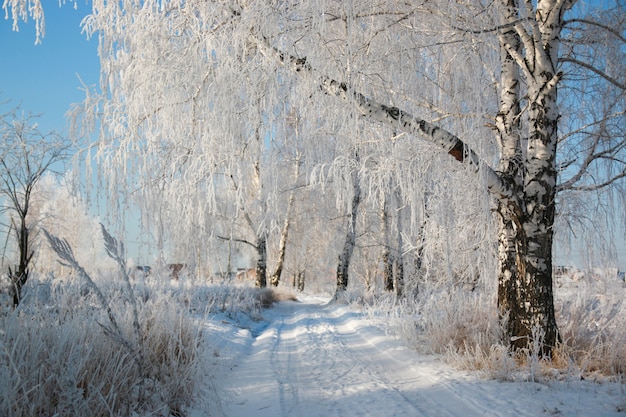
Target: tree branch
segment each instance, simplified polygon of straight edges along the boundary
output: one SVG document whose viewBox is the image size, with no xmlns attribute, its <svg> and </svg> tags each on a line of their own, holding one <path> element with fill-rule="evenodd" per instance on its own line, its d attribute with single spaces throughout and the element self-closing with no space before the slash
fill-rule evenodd
<svg viewBox="0 0 626 417">
<path fill-rule="evenodd" d="M 559 144 L 563 142 L 572 136 L 582 132 L 589 128 L 603 123 L 614 118 L 626 115 L 626 110 L 610 114 L 603 118 L 598 120 L 595 120 L 575 130 L 568 132 L 559 138 L 558 141 Z"/>
<path fill-rule="evenodd" d="M 589 70 L 599 76 L 603 78 L 615 86 L 623 90 L 626 90 L 626 84 L 622 83 L 590 64 L 584 62 L 574 58 L 566 57 L 561 57 L 558 62 L 567 62 L 575 64 Z"/>
<path fill-rule="evenodd" d="M 451 28 L 460 31 L 464 33 L 476 34 L 480 34 L 491 33 L 503 30 L 504 29 L 515 28 L 515 25 L 528 21 L 530 19 L 527 17 L 523 18 L 518 18 L 510 21 L 501 25 L 497 25 L 497 26 L 485 29 L 474 29 L 464 28 L 452 25 Z"/>
<path fill-rule="evenodd" d="M 609 32 L 618 38 L 622 42 L 626 43 L 626 39 L 621 33 L 614 29 L 606 25 L 591 20 L 579 18 L 575 18 L 569 19 L 563 22 L 564 26 L 565 26 L 571 23 L 581 23 L 598 27 Z"/>
<path fill-rule="evenodd" d="M 327 94 L 335 96 L 354 105 L 360 113 L 368 119 L 386 124 L 398 130 L 424 139 L 436 145 L 477 173 L 480 169 L 486 175 L 489 191 L 500 198 L 518 206 L 519 202 L 513 191 L 500 175 L 492 168 L 481 160 L 474 150 L 453 134 L 443 129 L 398 108 L 385 105 L 367 97 L 353 89 L 345 83 L 337 81 L 326 76 L 317 74 L 305 58 L 297 58 L 289 55 L 271 46 L 266 38 L 255 40 L 259 46 L 262 53 L 268 55 L 296 73 L 306 73 L 318 76 L 321 89 Z"/>
<path fill-rule="evenodd" d="M 588 185 L 574 186 L 570 186 L 566 188 L 562 187 L 557 187 L 557 192 L 565 190 L 580 191 L 593 191 L 602 189 L 614 183 L 618 180 L 626 177 L 626 168 L 622 172 L 609 179 L 602 183 L 598 184 Z"/>
<path fill-rule="evenodd" d="M 595 154 L 595 149 L 601 139 L 596 138 L 587 156 L 581 165 L 579 170 L 568 180 L 556 186 L 556 191 L 559 192 L 565 190 L 595 190 L 603 188 L 611 184 L 620 178 L 624 177 L 625 168 L 622 173 L 608 179 L 603 183 L 591 186 L 575 186 L 576 183 L 581 180 L 588 171 L 589 166 L 595 161 L 603 159 L 614 160 L 616 159 L 612 157 L 626 146 L 625 142 L 620 142 L 615 146 L 596 153 Z"/>
<path fill-rule="evenodd" d="M 232 241 L 246 244 L 251 246 L 256 249 L 259 247 L 255 244 L 248 241 L 244 239 L 233 238 L 217 235 L 216 237 L 219 239 L 228 241 Z"/>
</svg>

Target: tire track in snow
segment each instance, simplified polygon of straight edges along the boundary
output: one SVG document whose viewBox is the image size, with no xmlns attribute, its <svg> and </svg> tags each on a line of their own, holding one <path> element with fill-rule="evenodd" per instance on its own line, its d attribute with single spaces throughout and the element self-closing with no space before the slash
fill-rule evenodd
<svg viewBox="0 0 626 417">
<path fill-rule="evenodd" d="M 514 410 L 497 400 L 485 403 L 485 393 L 467 383 L 448 380 L 444 372 L 439 371 L 441 364 L 436 366 L 381 332 L 347 307 L 311 302 L 305 303 L 285 302 L 278 305 L 266 314 L 274 319 L 253 341 L 250 347 L 223 384 L 230 400 L 225 407 L 225 415 L 231 417 L 247 416 L 300 417 L 320 416 L 329 417 L 374 416 L 424 416 L 461 417 L 477 416 L 528 415 L 522 410 Z"/>
<path fill-rule="evenodd" d="M 471 416 L 507 416 L 516 411 L 508 404 L 502 403 L 502 408 L 499 408 L 499 400 L 491 401 L 486 405 L 477 400 L 485 397 L 467 384 L 463 384 L 462 390 L 455 388 L 456 381 L 448 379 L 445 374 L 434 369 L 430 360 L 422 362 L 416 352 L 408 349 L 378 329 L 373 329 L 365 320 L 357 318 L 358 314 L 349 312 L 346 307 L 328 309 L 329 315 L 336 318 L 340 314 L 352 315 L 355 320 L 340 320 L 337 327 L 339 342 L 345 346 L 345 351 L 349 353 L 353 360 L 359 362 L 371 377 L 378 382 L 379 390 L 387 393 L 388 397 L 394 392 L 413 408 L 414 412 L 399 413 L 394 415 L 441 416 L 448 417 Z M 505 414 L 500 414 L 497 410 L 503 410 Z M 437 364 L 438 367 L 445 368 L 442 364 Z"/>
</svg>

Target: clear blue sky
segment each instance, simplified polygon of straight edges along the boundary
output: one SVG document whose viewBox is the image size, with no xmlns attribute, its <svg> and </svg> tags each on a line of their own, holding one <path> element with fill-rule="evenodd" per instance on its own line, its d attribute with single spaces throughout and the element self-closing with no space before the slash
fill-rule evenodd
<svg viewBox="0 0 626 417">
<path fill-rule="evenodd" d="M 12 31 L 12 20 L 4 20 L 4 12 L 0 13 L 0 102 L 10 100 L 10 105 L 20 104 L 23 110 L 42 115 L 39 120 L 40 130 L 44 133 L 53 130 L 64 134 L 68 131 L 65 114 L 72 103 L 82 101 L 84 94 L 80 89 L 81 83 L 77 75 L 88 85 L 97 84 L 99 79 L 99 60 L 97 54 L 97 38 L 87 41 L 85 36 L 81 31 L 80 22 L 91 10 L 91 6 L 85 2 L 78 1 L 76 10 L 71 3 L 60 7 L 56 1 L 45 2 L 45 36 L 40 44 L 35 45 L 35 23 L 31 20 L 27 23 L 20 22 L 19 32 Z"/>
</svg>

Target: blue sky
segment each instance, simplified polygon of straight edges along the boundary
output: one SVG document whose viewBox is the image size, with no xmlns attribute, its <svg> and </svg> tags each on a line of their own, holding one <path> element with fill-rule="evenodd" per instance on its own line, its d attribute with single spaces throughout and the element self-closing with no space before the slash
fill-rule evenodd
<svg viewBox="0 0 626 417">
<path fill-rule="evenodd" d="M 7 110 L 19 104 L 22 110 L 41 115 L 37 121 L 41 132 L 46 133 L 54 130 L 68 137 L 68 123 L 65 116 L 72 103 L 81 102 L 84 98 L 82 83 L 90 86 L 99 84 L 99 73 L 98 42 L 97 38 L 88 40 L 82 32 L 80 24 L 84 17 L 91 12 L 91 5 L 78 0 L 76 10 L 71 3 L 60 7 L 56 1 L 51 1 L 44 4 L 45 22 L 45 35 L 40 44 L 36 44 L 35 22 L 19 23 L 19 32 L 12 31 L 12 20 L 4 20 L 4 13 L 0 13 L 0 102 L 11 100 L 9 104 L 2 106 L 2 110 Z M 126 238 L 127 248 L 135 253 L 130 255 L 136 258 L 139 251 L 134 242 Z M 92 214 L 101 218 L 105 217 L 102 207 L 91 207 Z"/>
<path fill-rule="evenodd" d="M 12 20 L 4 20 L 4 12 L 0 14 L 0 96 L 0 102 L 11 100 L 9 106 L 20 104 L 23 110 L 42 115 L 39 120 L 40 129 L 43 133 L 53 130 L 63 134 L 67 133 L 67 124 L 64 116 L 72 102 L 81 102 L 85 95 L 80 89 L 81 83 L 78 76 L 88 85 L 98 84 L 99 75 L 99 60 L 97 54 L 97 38 L 87 41 L 85 35 L 81 33 L 80 21 L 90 12 L 90 5 L 79 1 L 76 10 L 70 3 L 58 8 L 58 3 L 54 1 L 45 3 L 45 36 L 40 44 L 35 45 L 35 22 L 20 23 L 18 32 L 12 31 Z"/>
</svg>

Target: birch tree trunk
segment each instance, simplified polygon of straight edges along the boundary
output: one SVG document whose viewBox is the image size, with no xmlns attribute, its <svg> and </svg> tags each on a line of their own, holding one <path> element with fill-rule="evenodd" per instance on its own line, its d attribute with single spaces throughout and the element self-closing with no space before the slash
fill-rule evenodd
<svg viewBox="0 0 626 417">
<path fill-rule="evenodd" d="M 256 244 L 257 258 L 256 266 L 255 270 L 256 274 L 255 286 L 259 288 L 265 288 L 267 285 L 267 240 L 265 232 L 262 232 L 257 238 Z"/>
<path fill-rule="evenodd" d="M 401 198 L 399 189 L 396 189 L 395 195 L 396 197 L 396 203 L 398 208 L 396 221 L 397 233 L 397 247 L 395 257 L 395 288 L 396 294 L 399 298 L 403 295 L 404 281 L 404 267 L 403 244 L 403 239 L 402 235 L 403 231 L 401 203 Z"/>
<path fill-rule="evenodd" d="M 394 291 L 394 276 L 393 272 L 394 258 L 391 254 L 391 248 L 389 234 L 389 220 L 387 196 L 385 194 L 380 214 L 383 245 L 383 249 L 381 259 L 383 266 L 383 279 L 384 289 L 387 291 Z"/>
<path fill-rule="evenodd" d="M 270 285 L 277 287 L 279 284 L 284 264 L 286 253 L 287 241 L 289 233 L 292 212 L 295 200 L 295 194 L 296 186 L 299 176 L 300 160 L 299 155 L 296 159 L 295 164 L 292 189 L 289 196 L 285 220 L 281 233 L 279 245 L 278 257 L 276 267 L 270 278 Z"/>
<path fill-rule="evenodd" d="M 501 78 L 499 111 L 496 117 L 496 132 L 501 154 L 498 169 L 499 173 L 518 196 L 523 193 L 522 174 L 523 161 L 521 144 L 520 93 L 520 73 L 518 65 L 509 50 L 516 54 L 521 54 L 521 43 L 514 28 L 510 27 L 500 33 Z M 498 200 L 496 209 L 498 226 L 498 306 L 502 317 L 506 318 L 507 334 L 512 336 L 518 334 L 520 326 L 516 322 L 516 317 L 521 317 L 518 306 L 523 304 L 521 295 L 523 291 L 520 279 L 524 274 L 523 268 L 518 270 L 524 260 L 519 255 L 523 249 L 519 246 L 523 240 L 520 220 L 516 220 L 514 211 L 504 202 Z M 517 10 L 515 0 L 510 0 L 503 7 L 506 22 L 516 19 Z"/>
<path fill-rule="evenodd" d="M 274 271 L 270 278 L 270 285 L 276 287 L 279 285 L 284 265 L 284 262 L 286 254 L 287 241 L 289 232 L 290 224 L 290 217 L 291 207 L 293 204 L 294 195 L 292 190 L 289 200 L 287 212 L 286 216 L 281 233 L 279 244 L 278 257 Z"/>
<path fill-rule="evenodd" d="M 351 202 L 351 208 L 347 227 L 346 236 L 342 252 L 339 256 L 337 271 L 337 280 L 336 293 L 335 298 L 340 293 L 346 290 L 348 285 L 348 275 L 350 262 L 356 243 L 356 223 L 358 211 L 361 200 L 361 190 L 358 170 L 357 166 L 352 172 L 353 196 Z"/>
<path fill-rule="evenodd" d="M 529 24 L 524 25 L 517 0 L 504 0 L 502 5 L 504 19 L 511 27 L 500 34 L 500 42 L 502 49 L 502 81 L 500 111 L 497 120 L 502 152 L 500 167 L 503 177 L 523 204 L 513 211 L 498 200 L 498 212 L 500 216 L 499 251 L 500 268 L 498 301 L 501 313 L 508 315 L 507 329 L 513 348 L 521 348 L 538 343 L 542 346 L 541 353 L 549 356 L 559 340 L 554 308 L 552 281 L 552 255 L 557 175 L 556 166 L 558 112 L 557 101 L 557 85 L 562 75 L 556 71 L 560 34 L 563 24 L 563 14 L 573 3 L 569 1 L 551 0 L 538 1 L 533 19 L 528 19 Z M 519 94 L 520 75 L 527 83 L 528 131 L 526 153 L 521 173 L 518 167 L 522 154 L 519 135 Z"/>
</svg>

